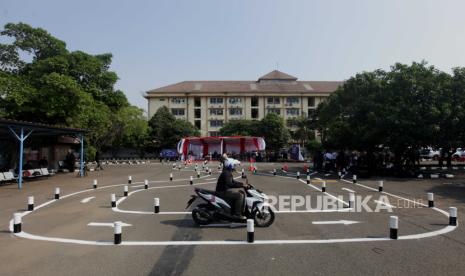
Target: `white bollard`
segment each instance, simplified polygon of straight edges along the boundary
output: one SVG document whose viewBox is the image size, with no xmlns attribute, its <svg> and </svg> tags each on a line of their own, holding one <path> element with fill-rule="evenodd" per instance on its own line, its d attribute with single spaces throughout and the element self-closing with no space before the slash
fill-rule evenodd
<svg viewBox="0 0 465 276">
<path fill-rule="evenodd" d="M 201 172 L 197 171 L 197 178 L 200 178 L 200 173 Z"/>
<path fill-rule="evenodd" d="M 190 185 L 193 185 L 193 176 L 190 176 Z"/>
<path fill-rule="evenodd" d="M 55 189 L 55 195 L 54 197 L 57 201 L 60 197 L 60 189 L 61 188 L 57 187 Z"/>
<path fill-rule="evenodd" d="M 124 187 L 124 191 L 123 196 L 126 197 L 128 196 L 128 187 L 126 184 Z"/>
<path fill-rule="evenodd" d="M 114 244 L 121 244 L 122 240 L 122 223 L 119 221 L 115 222 L 114 223 Z"/>
<path fill-rule="evenodd" d="M 429 193 L 427 194 L 428 200 L 428 207 L 432 208 L 433 206 L 434 208 L 434 195 L 433 193 Z"/>
<path fill-rule="evenodd" d="M 29 196 L 28 199 L 28 211 L 33 211 L 34 209 L 34 198 L 33 196 Z"/>
<path fill-rule="evenodd" d="M 306 175 L 310 175 L 310 170 L 311 169 L 307 168 L 306 173 Z"/>
<path fill-rule="evenodd" d="M 323 181 L 322 184 L 322 192 L 325 193 L 326 191 L 326 181 Z"/>
<path fill-rule="evenodd" d="M 306 180 L 307 184 L 310 184 L 310 179 L 311 181 L 310 175 L 307 175 L 307 179 Z"/>
<path fill-rule="evenodd" d="M 132 176 L 128 176 L 128 184 L 131 184 L 132 182 Z"/>
<path fill-rule="evenodd" d="M 455 207 L 450 207 L 449 212 L 449 225 L 453 226 L 457 226 L 457 208 Z"/>
<path fill-rule="evenodd" d="M 243 168 L 241 171 L 241 177 L 244 178 L 245 178 L 245 173 Z"/>
<path fill-rule="evenodd" d="M 209 175 L 212 175 L 212 169 L 210 167 L 208 170 Z"/>
<path fill-rule="evenodd" d="M 111 207 L 114 208 L 116 207 L 116 196 L 115 194 L 111 194 Z"/>
<path fill-rule="evenodd" d="M 338 176 L 340 180 L 342 177 L 342 172 L 340 171 L 338 171 Z"/>
<path fill-rule="evenodd" d="M 273 175 L 276 176 L 276 169 L 273 170 Z"/>
<path fill-rule="evenodd" d="M 148 182 L 149 182 L 146 178 L 144 181 L 144 189 L 146 189 L 147 191 L 148 187 Z"/>
<path fill-rule="evenodd" d="M 354 174 L 353 177 L 353 182 L 354 184 L 357 183 L 357 175 Z"/>
<path fill-rule="evenodd" d="M 13 220 L 14 223 L 13 227 L 14 233 L 18 233 L 22 231 L 22 217 L 21 213 L 14 213 Z"/>
<path fill-rule="evenodd" d="M 94 179 L 93 182 L 93 189 L 97 189 L 97 183 L 98 183 L 96 179 Z"/>
<path fill-rule="evenodd" d="M 178 166 L 178 170 L 181 170 L 182 167 L 180 163 Z"/>
<path fill-rule="evenodd" d="M 349 208 L 355 208 L 355 197 L 354 193 L 350 193 L 349 196 Z"/>
<path fill-rule="evenodd" d="M 254 220 L 252 219 L 247 219 L 247 242 L 249 243 L 253 243 L 254 241 Z"/>
<path fill-rule="evenodd" d="M 174 174 L 170 173 L 170 181 L 173 181 L 173 175 Z"/>
<path fill-rule="evenodd" d="M 301 172 L 297 171 L 296 176 L 297 179 L 300 179 L 300 173 Z"/>
<path fill-rule="evenodd" d="M 159 198 L 154 198 L 154 211 L 155 213 L 159 213 L 160 209 L 159 204 Z"/>
<path fill-rule="evenodd" d="M 379 188 L 378 186 L 378 191 L 381 192 L 383 191 L 384 182 L 385 181 L 381 180 L 379 182 L 378 180 Z"/>
<path fill-rule="evenodd" d="M 389 220 L 390 230 L 390 239 L 398 239 L 398 217 L 396 216 L 390 216 L 390 222 Z"/>
</svg>

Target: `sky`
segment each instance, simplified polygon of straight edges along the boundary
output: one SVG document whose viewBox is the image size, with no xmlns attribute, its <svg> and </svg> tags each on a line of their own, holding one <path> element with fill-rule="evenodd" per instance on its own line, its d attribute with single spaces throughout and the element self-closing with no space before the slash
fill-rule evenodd
<svg viewBox="0 0 465 276">
<path fill-rule="evenodd" d="M 0 28 L 10 22 L 22 22 L 45 29 L 54 36 L 66 42 L 69 50 L 81 50 L 92 54 L 113 53 L 112 69 L 120 76 L 115 88 L 123 90 L 132 104 L 147 109 L 147 100 L 142 96 L 145 91 L 185 80 L 253 80 L 277 68 L 302 80 L 345 80 L 359 72 L 385 69 L 397 62 L 408 63 L 425 60 L 439 69 L 448 72 L 454 67 L 465 66 L 465 1 L 459 0 L 302 0 L 185 0 L 149 1 L 93 0 L 65 1 L 61 0 L 0 0 Z"/>
</svg>

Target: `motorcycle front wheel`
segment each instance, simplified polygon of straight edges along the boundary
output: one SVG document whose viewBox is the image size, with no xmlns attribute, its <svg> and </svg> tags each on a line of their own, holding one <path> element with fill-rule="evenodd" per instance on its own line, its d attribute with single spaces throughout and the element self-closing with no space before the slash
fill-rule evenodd
<svg viewBox="0 0 465 276">
<path fill-rule="evenodd" d="M 268 212 L 259 212 L 257 209 L 253 214 L 254 224 L 258 227 L 268 227 L 273 223 L 275 219 L 275 215 L 273 211 L 272 210 L 268 208 Z"/>
</svg>

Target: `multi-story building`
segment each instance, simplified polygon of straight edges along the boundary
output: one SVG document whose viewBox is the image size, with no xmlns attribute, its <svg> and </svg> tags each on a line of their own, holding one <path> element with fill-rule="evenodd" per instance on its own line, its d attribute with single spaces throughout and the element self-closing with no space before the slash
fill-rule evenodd
<svg viewBox="0 0 465 276">
<path fill-rule="evenodd" d="M 217 136 L 221 127 L 229 120 L 240 119 L 260 120 L 268 113 L 273 112 L 283 117 L 286 121 L 291 118 L 312 113 L 320 102 L 341 85 L 342 81 L 298 81 L 296 77 L 275 70 L 254 81 L 186 81 L 147 91 L 145 97 L 148 101 L 148 114 L 150 119 L 160 107 L 165 106 L 169 108 L 176 118 L 181 118 L 189 121 L 201 131 L 201 136 Z"/>
</svg>

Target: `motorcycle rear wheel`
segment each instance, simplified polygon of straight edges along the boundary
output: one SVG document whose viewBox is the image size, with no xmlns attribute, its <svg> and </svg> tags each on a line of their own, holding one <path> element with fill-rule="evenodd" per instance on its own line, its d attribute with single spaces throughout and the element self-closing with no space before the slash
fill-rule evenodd
<svg viewBox="0 0 465 276">
<path fill-rule="evenodd" d="M 200 225 L 207 225 L 211 223 L 212 221 L 211 219 L 206 217 L 202 216 L 202 211 L 198 208 L 194 208 L 192 211 L 192 217 L 194 221 L 195 224 Z"/>
</svg>

